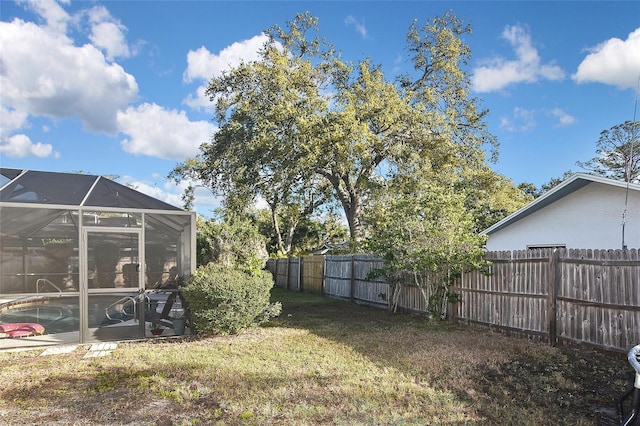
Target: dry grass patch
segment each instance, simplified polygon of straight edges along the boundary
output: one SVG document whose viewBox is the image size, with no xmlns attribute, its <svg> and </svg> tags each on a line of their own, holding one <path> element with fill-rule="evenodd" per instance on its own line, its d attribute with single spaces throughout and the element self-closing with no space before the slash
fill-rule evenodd
<svg viewBox="0 0 640 426">
<path fill-rule="evenodd" d="M 170 425 L 220 424 L 225 425 L 348 425 L 513 424 L 601 424 L 602 412 L 611 411 L 628 385 L 629 370 L 623 354 L 606 354 L 549 346 L 466 327 L 453 326 L 407 315 L 392 316 L 381 310 L 351 305 L 343 302 L 274 290 L 274 298 L 283 302 L 283 314 L 269 325 L 238 336 L 128 343 L 121 343 L 110 357 L 83 359 L 86 348 L 68 354 L 40 357 L 38 351 L 0 354 L 0 380 L 4 385 L 0 393 L 0 415 L 7 424 L 143 425 L 147 424 Z"/>
</svg>

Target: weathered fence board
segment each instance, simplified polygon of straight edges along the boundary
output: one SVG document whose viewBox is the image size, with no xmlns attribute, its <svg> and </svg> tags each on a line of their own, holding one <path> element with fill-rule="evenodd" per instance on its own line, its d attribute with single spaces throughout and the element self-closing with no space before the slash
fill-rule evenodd
<svg viewBox="0 0 640 426">
<path fill-rule="evenodd" d="M 351 284 L 353 277 L 353 267 L 354 261 L 353 256 L 343 256 L 327 255 L 325 258 L 325 275 L 324 279 L 325 283 L 324 294 L 328 296 L 349 299 L 351 298 Z"/>
<path fill-rule="evenodd" d="M 548 334 L 546 328 L 548 323 L 547 312 L 547 285 L 549 274 L 545 267 L 549 260 L 543 249 L 518 252 L 495 252 L 487 253 L 487 259 L 492 262 L 488 271 L 472 271 L 464 274 L 457 290 L 462 300 L 458 318 L 478 324 L 502 327 L 506 330 L 515 330 L 537 336 Z"/>
<path fill-rule="evenodd" d="M 554 344 L 558 341 L 573 341 L 610 349 L 626 349 L 640 342 L 640 261 L 637 250 L 564 250 L 552 251 L 548 249 L 524 251 L 487 253 L 487 259 L 492 262 L 487 275 L 475 270 L 463 275 L 458 291 L 463 301 L 458 311 L 458 319 L 471 323 L 492 326 L 544 338 Z"/>
<path fill-rule="evenodd" d="M 274 277 L 274 283 L 276 287 L 292 290 L 300 291 L 300 280 L 299 271 L 300 262 L 299 258 L 281 258 L 277 259 L 269 259 L 266 265 L 266 269 L 272 273 Z"/>
<path fill-rule="evenodd" d="M 323 294 L 323 275 L 324 259 L 322 255 L 317 255 L 313 256 L 305 256 L 300 258 L 302 265 L 302 271 L 301 275 L 302 281 L 301 288 L 306 292 L 321 295 Z"/>
<path fill-rule="evenodd" d="M 558 281 L 557 294 L 557 339 L 587 343 L 599 346 L 625 349 L 640 342 L 640 271 L 640 259 L 638 250 L 575 250 L 564 251 L 560 259 L 561 276 Z"/>
<path fill-rule="evenodd" d="M 384 266 L 382 261 L 378 256 L 360 254 L 352 256 L 353 262 L 352 271 L 353 269 L 353 279 L 351 285 L 351 299 L 356 302 L 371 304 L 380 304 L 386 306 L 386 302 L 389 292 L 389 285 L 380 278 L 375 278 L 368 276 L 371 272 Z"/>
</svg>

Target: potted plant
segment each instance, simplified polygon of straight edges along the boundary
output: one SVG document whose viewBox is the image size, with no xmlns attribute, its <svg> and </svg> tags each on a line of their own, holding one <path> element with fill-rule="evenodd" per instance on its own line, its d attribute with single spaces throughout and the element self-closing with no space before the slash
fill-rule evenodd
<svg viewBox="0 0 640 426">
<path fill-rule="evenodd" d="M 160 336 L 163 332 L 163 328 L 161 324 L 156 322 L 154 322 L 153 324 L 152 322 L 151 330 L 150 330 L 153 336 Z"/>
</svg>

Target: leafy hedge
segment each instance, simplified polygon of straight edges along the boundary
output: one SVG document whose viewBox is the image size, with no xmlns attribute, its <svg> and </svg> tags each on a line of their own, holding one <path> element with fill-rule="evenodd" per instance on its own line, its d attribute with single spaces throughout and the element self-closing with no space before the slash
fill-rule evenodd
<svg viewBox="0 0 640 426">
<path fill-rule="evenodd" d="M 196 270 L 183 288 L 183 294 L 189 306 L 191 326 L 199 334 L 235 334 L 245 329 L 257 326 L 280 314 L 281 306 L 279 302 L 274 304 L 270 304 L 270 291 L 274 285 L 272 275 L 267 271 L 260 271 L 253 275 L 238 269 L 217 264 L 209 264 Z"/>
</svg>

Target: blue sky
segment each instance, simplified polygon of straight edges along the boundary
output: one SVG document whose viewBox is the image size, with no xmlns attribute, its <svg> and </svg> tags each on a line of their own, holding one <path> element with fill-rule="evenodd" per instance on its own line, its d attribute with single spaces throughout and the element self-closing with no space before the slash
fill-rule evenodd
<svg viewBox="0 0 640 426">
<path fill-rule="evenodd" d="M 568 170 L 581 171 L 574 163 L 595 156 L 595 144 L 601 131 L 633 118 L 640 68 L 640 2 L 636 1 L 531 1 L 527 2 L 333 1 L 234 1 L 14 1 L 0 0 L 0 166 L 6 167 L 119 176 L 119 181 L 177 206 L 185 183 L 176 186 L 165 178 L 175 165 L 198 152 L 198 146 L 215 132 L 210 103 L 202 94 L 209 79 L 241 59 L 252 60 L 264 40 L 262 31 L 276 24 L 283 25 L 305 10 L 318 17 L 321 33 L 343 53 L 343 59 L 355 62 L 368 57 L 381 68 L 389 80 L 411 68 L 405 49 L 405 35 L 414 18 L 420 23 L 449 10 L 473 26 L 473 34 L 464 38 L 474 56 L 467 70 L 472 79 L 473 93 L 490 112 L 487 124 L 500 143 L 499 161 L 493 168 L 516 183 L 531 182 L 538 186 Z M 196 191 L 196 211 L 207 216 L 217 203 L 207 190 Z"/>
</svg>

